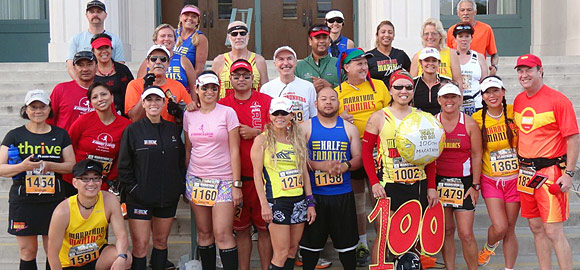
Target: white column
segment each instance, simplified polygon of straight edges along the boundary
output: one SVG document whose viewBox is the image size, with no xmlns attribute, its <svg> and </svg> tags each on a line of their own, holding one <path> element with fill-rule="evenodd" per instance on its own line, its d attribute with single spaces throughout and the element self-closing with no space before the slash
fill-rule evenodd
<svg viewBox="0 0 580 270">
<path fill-rule="evenodd" d="M 580 1 L 576 0 L 568 0 L 567 3 L 567 31 L 566 50 L 564 55 L 580 55 L 580 31 L 578 31 L 578 26 L 580 26 L 580 16 L 577 15 L 580 10 Z"/>
<path fill-rule="evenodd" d="M 395 25 L 395 39 L 392 45 L 397 48 L 402 49 L 412 58 L 415 53 L 422 48 L 420 32 L 422 23 L 428 18 L 435 18 L 439 19 L 440 15 L 439 5 L 439 1 L 421 0 L 358 0 L 359 10 L 359 46 L 365 50 L 369 50 L 375 48 L 376 32 L 376 28 L 381 21 L 385 20 L 389 20 Z"/>
<path fill-rule="evenodd" d="M 105 29 L 119 37 L 123 43 L 125 57 L 127 61 L 140 61 L 147 50 L 152 43 L 150 37 L 155 26 L 155 0 L 101 0 L 105 3 L 107 11 L 107 17 L 105 21 Z M 90 0 L 71 1 L 69 0 L 49 0 L 50 36 L 50 43 L 48 44 L 49 58 L 49 62 L 65 62 L 69 43 L 73 36 L 80 32 L 88 30 L 88 22 L 85 15 L 86 11 L 86 5 Z"/>
</svg>

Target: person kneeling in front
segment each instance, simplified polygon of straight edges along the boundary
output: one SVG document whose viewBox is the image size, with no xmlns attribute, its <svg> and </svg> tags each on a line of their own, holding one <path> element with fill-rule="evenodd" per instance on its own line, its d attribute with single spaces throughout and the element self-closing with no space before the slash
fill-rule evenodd
<svg viewBox="0 0 580 270">
<path fill-rule="evenodd" d="M 106 191 L 100 191 L 103 169 L 101 163 L 87 159 L 79 162 L 73 168 L 73 186 L 78 190 L 78 194 L 68 198 L 59 204 L 53 214 L 49 229 L 48 258 L 51 269 L 110 269 L 114 270 L 123 269 L 130 269 L 132 258 L 128 249 L 128 239 L 123 220 L 120 204 L 116 196 Z M 116 245 L 108 244 L 107 237 L 108 225 L 112 226 L 116 239 Z"/>
</svg>

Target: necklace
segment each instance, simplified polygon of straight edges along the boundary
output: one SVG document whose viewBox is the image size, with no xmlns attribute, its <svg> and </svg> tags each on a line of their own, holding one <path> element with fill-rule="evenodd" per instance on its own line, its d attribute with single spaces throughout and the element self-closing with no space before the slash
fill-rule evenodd
<svg viewBox="0 0 580 270">
<path fill-rule="evenodd" d="M 503 115 L 503 111 L 498 115 L 492 115 L 489 111 L 485 112 L 491 117 L 497 119 L 501 118 Z"/>
<path fill-rule="evenodd" d="M 114 65 L 113 65 L 110 72 L 109 73 L 105 73 L 102 71 L 97 67 L 97 72 L 103 76 L 103 77 L 107 77 L 113 75 L 113 74 L 115 71 Z"/>
<path fill-rule="evenodd" d="M 79 200 L 77 196 L 77 201 L 79 205 L 83 207 L 84 209 L 89 210 L 94 208 L 94 207 L 97 203 L 99 198 L 98 197 L 97 195 L 97 200 L 95 202 L 92 206 L 88 207 L 82 204 L 80 200 Z"/>
<path fill-rule="evenodd" d="M 358 91 L 361 90 L 359 88 L 347 81 L 348 86 L 349 85 L 354 89 Z"/>
</svg>

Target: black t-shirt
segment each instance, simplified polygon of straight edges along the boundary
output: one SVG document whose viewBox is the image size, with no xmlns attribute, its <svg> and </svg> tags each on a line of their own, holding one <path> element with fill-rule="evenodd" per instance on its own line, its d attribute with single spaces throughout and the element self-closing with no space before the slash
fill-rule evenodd
<svg viewBox="0 0 580 270">
<path fill-rule="evenodd" d="M 1 144 L 9 148 L 11 144 L 19 148 L 19 154 L 22 161 L 29 156 L 34 154 L 41 160 L 60 163 L 63 159 L 63 151 L 67 146 L 71 145 L 71 140 L 68 134 L 65 130 L 55 126 L 51 126 L 51 131 L 44 134 L 36 134 L 27 130 L 25 126 L 21 126 L 8 132 Z M 14 181 L 9 194 L 9 202 L 13 203 L 18 202 L 35 203 L 61 201 L 64 199 L 64 192 L 61 186 L 62 178 L 61 174 L 54 173 L 54 194 L 26 194 L 26 177 L 22 177 L 19 181 Z M 31 170 L 25 174 L 35 174 Z"/>
<path fill-rule="evenodd" d="M 121 115 L 127 117 L 124 112 L 125 95 L 127 86 L 130 81 L 134 79 L 134 78 L 130 70 L 126 65 L 113 61 L 114 67 L 116 73 L 110 76 L 103 77 L 98 75 L 95 77 L 95 81 L 105 83 L 111 90 L 114 96 L 114 104 L 117 112 Z"/>
<path fill-rule="evenodd" d="M 392 48 L 391 53 L 387 56 L 382 53 L 376 48 L 368 52 L 373 54 L 373 57 L 368 59 L 368 64 L 370 73 L 372 78 L 375 79 L 381 80 L 390 88 L 389 81 L 390 75 L 395 71 L 399 69 L 404 69 L 408 71 L 410 70 L 411 62 L 407 54 L 402 50 L 396 48 Z"/>
<path fill-rule="evenodd" d="M 433 115 L 435 115 L 441 111 L 441 107 L 437 100 L 438 96 L 438 92 L 442 84 L 448 83 L 451 79 L 444 76 L 438 75 L 438 82 L 429 89 L 429 88 L 423 80 L 421 76 L 414 78 L 414 82 L 415 88 L 413 100 L 413 106 L 423 111 L 431 113 Z"/>
</svg>

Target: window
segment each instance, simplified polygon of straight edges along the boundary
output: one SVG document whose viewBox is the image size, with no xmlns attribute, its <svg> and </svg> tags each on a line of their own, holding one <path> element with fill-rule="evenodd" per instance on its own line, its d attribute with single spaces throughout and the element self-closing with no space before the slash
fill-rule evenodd
<svg viewBox="0 0 580 270">
<path fill-rule="evenodd" d="M 475 0 L 477 7 L 477 15 L 499 15 L 516 14 L 517 0 Z M 457 15 L 457 5 L 460 0 L 440 0 L 440 11 L 441 15 Z"/>
<path fill-rule="evenodd" d="M 0 20 L 46 20 L 48 17 L 47 0 L 0 0 Z"/>
<path fill-rule="evenodd" d="M 295 0 L 283 0 L 283 18 L 286 19 L 297 19 L 297 1 Z"/>
<path fill-rule="evenodd" d="M 327 12 L 331 10 L 332 8 L 332 1 L 330 0 L 317 0 L 317 18 L 322 19 L 324 19 Z"/>
<path fill-rule="evenodd" d="M 232 0 L 218 0 L 218 19 L 224 19 L 229 20 L 231 16 L 232 8 Z"/>
</svg>

